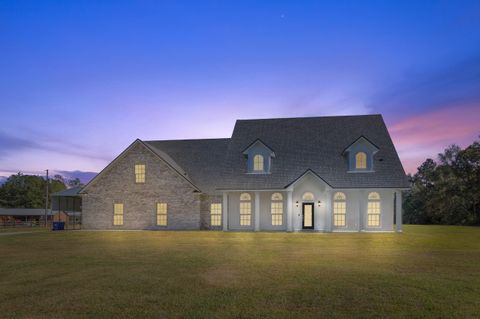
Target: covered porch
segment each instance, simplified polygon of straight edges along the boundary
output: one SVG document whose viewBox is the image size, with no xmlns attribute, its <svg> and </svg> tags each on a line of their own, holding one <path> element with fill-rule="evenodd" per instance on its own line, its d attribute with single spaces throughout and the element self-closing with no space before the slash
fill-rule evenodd
<svg viewBox="0 0 480 319">
<path fill-rule="evenodd" d="M 65 229 L 70 230 L 81 229 L 82 221 L 82 199 L 79 193 L 82 187 L 74 187 L 66 190 L 51 194 L 51 198 L 53 218 L 53 222 L 65 222 Z"/>
<path fill-rule="evenodd" d="M 284 189 L 242 190 L 223 190 L 222 225 L 224 231 L 287 231 L 291 232 L 304 231 L 331 232 L 356 232 L 360 231 L 377 232 L 401 231 L 402 222 L 401 189 L 334 189 L 313 173 L 308 172 Z M 378 197 L 372 198 L 373 194 Z"/>
</svg>

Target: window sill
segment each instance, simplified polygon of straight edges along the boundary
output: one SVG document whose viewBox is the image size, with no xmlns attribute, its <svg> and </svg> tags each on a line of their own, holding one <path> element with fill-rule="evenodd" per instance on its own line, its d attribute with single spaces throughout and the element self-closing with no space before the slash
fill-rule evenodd
<svg viewBox="0 0 480 319">
<path fill-rule="evenodd" d="M 347 171 L 347 173 L 373 173 L 376 171 L 372 170 L 351 170 Z"/>
<path fill-rule="evenodd" d="M 260 171 L 262 172 L 248 172 L 245 174 L 252 175 L 269 175 L 272 173 L 268 172 Z"/>
</svg>

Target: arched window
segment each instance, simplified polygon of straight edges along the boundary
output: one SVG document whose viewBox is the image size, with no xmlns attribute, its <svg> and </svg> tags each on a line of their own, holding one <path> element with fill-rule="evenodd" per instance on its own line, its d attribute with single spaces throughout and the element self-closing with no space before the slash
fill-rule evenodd
<svg viewBox="0 0 480 319">
<path fill-rule="evenodd" d="M 250 226 L 251 224 L 251 198 L 250 194 L 246 193 L 242 193 L 240 196 L 240 225 L 243 226 Z"/>
<path fill-rule="evenodd" d="M 379 193 L 375 192 L 371 192 L 368 196 L 367 221 L 367 225 L 371 227 L 379 227 L 380 225 L 381 206 L 380 205 L 380 197 Z"/>
<path fill-rule="evenodd" d="M 346 225 L 346 198 L 345 194 L 341 192 L 337 192 L 334 196 L 334 226 L 339 227 L 347 226 Z"/>
<path fill-rule="evenodd" d="M 302 199 L 304 201 L 314 201 L 314 196 L 311 192 L 307 192 L 303 194 Z"/>
<path fill-rule="evenodd" d="M 355 156 L 356 165 L 356 169 L 366 169 L 367 167 L 367 157 L 366 153 L 362 152 L 357 152 Z"/>
<path fill-rule="evenodd" d="M 256 171 L 264 171 L 264 157 L 261 155 L 258 154 L 254 156 L 254 166 L 253 170 Z"/>
<path fill-rule="evenodd" d="M 274 193 L 271 197 L 271 211 L 272 225 L 275 226 L 281 226 L 283 223 L 283 198 L 282 194 L 278 193 Z"/>
<path fill-rule="evenodd" d="M 249 193 L 242 193 L 240 196 L 240 200 L 243 201 L 250 201 L 251 199 L 251 197 Z"/>
</svg>

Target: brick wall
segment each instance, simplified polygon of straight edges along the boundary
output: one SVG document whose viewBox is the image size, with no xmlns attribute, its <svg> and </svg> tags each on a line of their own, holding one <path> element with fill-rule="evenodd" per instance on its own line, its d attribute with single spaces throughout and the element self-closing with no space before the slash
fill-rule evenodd
<svg viewBox="0 0 480 319">
<path fill-rule="evenodd" d="M 101 176 L 90 185 L 83 196 L 83 213 L 82 220 L 84 229 L 200 229 L 200 194 L 195 192 L 194 187 L 142 144 L 138 142 L 112 165 L 103 172 Z M 156 202 L 165 202 L 168 206 L 168 223 L 166 227 L 156 226 Z M 124 203 L 124 226 L 113 226 L 113 203 Z M 134 164 L 146 164 L 146 178 L 144 184 L 135 184 Z"/>
</svg>

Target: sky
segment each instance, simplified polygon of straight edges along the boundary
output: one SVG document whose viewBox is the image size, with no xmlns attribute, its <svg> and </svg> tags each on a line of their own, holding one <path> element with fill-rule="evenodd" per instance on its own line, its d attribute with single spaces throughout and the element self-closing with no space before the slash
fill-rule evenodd
<svg viewBox="0 0 480 319">
<path fill-rule="evenodd" d="M 411 174 L 427 158 L 433 158 L 452 142 L 464 147 L 480 136 L 480 1 L 160 1 L 106 1 L 44 1 L 0 0 L 0 177 L 19 172 L 41 175 L 45 169 L 71 177 L 90 178 L 93 172 L 98 172 L 137 138 L 146 140 L 230 137 L 236 119 L 337 115 L 382 114 L 406 171 Z"/>
</svg>

